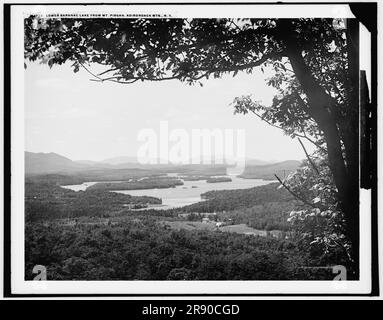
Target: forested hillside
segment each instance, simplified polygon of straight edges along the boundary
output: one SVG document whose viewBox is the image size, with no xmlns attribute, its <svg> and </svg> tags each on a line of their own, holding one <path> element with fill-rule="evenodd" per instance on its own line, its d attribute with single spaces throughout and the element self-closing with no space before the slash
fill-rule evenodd
<svg viewBox="0 0 383 320">
<path fill-rule="evenodd" d="M 65 189 L 51 183 L 40 184 L 34 183 L 25 183 L 25 217 L 26 221 L 41 221 L 62 218 L 74 218 L 84 216 L 103 217 L 107 217 L 119 212 L 125 208 L 130 204 L 161 204 L 161 200 L 157 198 L 144 196 L 138 197 L 116 193 L 99 190 L 80 191 L 76 192 L 71 190 Z"/>
<path fill-rule="evenodd" d="M 275 174 L 279 176 L 282 179 L 286 178 L 291 172 L 293 172 L 300 166 L 301 162 L 293 160 L 288 160 L 290 161 L 285 161 L 271 164 L 261 165 L 246 165 L 244 172 L 239 177 L 246 178 L 253 178 L 269 180 L 276 180 Z"/>
<path fill-rule="evenodd" d="M 127 222 L 116 225 L 80 225 L 72 227 L 66 227 L 55 225 L 45 226 L 38 224 L 26 225 L 26 279 L 31 279 L 35 276 L 30 272 L 37 263 L 47 266 L 47 279 L 64 280 L 231 280 L 288 280 L 329 279 L 333 277 L 331 270 L 312 270 L 301 267 L 312 263 L 308 254 L 304 252 L 298 243 L 226 233 L 175 231 L 171 231 L 165 227 L 160 227 L 148 218 L 138 222 Z"/>
</svg>

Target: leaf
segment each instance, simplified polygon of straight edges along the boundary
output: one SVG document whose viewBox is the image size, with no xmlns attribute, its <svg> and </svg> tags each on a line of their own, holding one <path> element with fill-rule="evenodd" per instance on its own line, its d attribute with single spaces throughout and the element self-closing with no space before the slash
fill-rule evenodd
<svg viewBox="0 0 383 320">
<path fill-rule="evenodd" d="M 317 203 L 321 201 L 320 197 L 317 197 L 313 199 L 313 203 Z"/>
</svg>

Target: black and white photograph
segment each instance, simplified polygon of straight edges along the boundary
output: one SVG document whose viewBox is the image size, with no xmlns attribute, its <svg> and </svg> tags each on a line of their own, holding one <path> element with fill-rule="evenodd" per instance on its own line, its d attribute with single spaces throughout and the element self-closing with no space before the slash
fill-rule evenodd
<svg viewBox="0 0 383 320">
<path fill-rule="evenodd" d="M 10 9 L 11 145 L 10 160 L 11 292 L 23 294 L 210 294 L 370 294 L 373 288 L 374 234 L 377 238 L 377 216 L 373 209 L 376 156 L 372 134 L 376 115 L 376 65 L 373 54 L 376 38 L 376 20 L 358 7 L 348 4 L 234 4 L 178 5 L 170 3 L 166 5 L 16 5 Z"/>
</svg>

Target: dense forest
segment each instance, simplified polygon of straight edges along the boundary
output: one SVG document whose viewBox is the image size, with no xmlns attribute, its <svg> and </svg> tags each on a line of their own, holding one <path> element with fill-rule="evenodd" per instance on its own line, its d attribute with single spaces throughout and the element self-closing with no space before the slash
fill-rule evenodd
<svg viewBox="0 0 383 320">
<path fill-rule="evenodd" d="M 303 206 L 299 201 L 291 200 L 292 201 L 269 202 L 253 206 L 248 208 L 236 209 L 225 212 L 221 212 L 217 214 L 219 220 L 225 221 L 229 219 L 234 224 L 239 224 L 244 223 L 250 227 L 262 230 L 280 230 L 287 231 L 292 230 L 292 225 L 288 221 L 290 212 L 295 209 Z"/>
<path fill-rule="evenodd" d="M 243 223 L 256 229 L 273 230 L 281 230 L 286 231 L 291 230 L 292 226 L 288 221 L 289 215 L 292 210 L 304 209 L 308 206 L 297 200 L 285 189 L 280 187 L 280 183 L 272 183 L 265 185 L 247 189 L 213 191 L 207 192 L 200 195 L 207 200 L 175 210 L 182 213 L 188 212 L 193 214 L 187 218 L 190 220 L 197 220 L 201 218 L 197 213 L 216 212 L 218 220 L 223 221 L 230 221 L 234 224 L 239 224 Z"/>
<path fill-rule="evenodd" d="M 188 212 L 210 212 L 236 209 L 241 208 L 247 208 L 256 205 L 262 204 L 266 202 L 272 202 L 276 201 L 285 202 L 293 199 L 292 195 L 284 189 L 279 188 L 279 183 L 271 183 L 267 185 L 246 189 L 211 191 L 202 194 L 201 197 L 206 200 L 195 204 L 184 207 L 184 210 Z"/>
<path fill-rule="evenodd" d="M 74 218 L 83 216 L 106 217 L 119 212 L 130 204 L 161 204 L 161 200 L 157 198 L 145 196 L 139 197 L 110 192 L 99 190 L 74 191 L 66 189 L 51 183 L 25 183 L 25 217 L 26 221 L 35 221 L 48 220 L 60 218 Z"/>
<path fill-rule="evenodd" d="M 26 279 L 33 279 L 31 271 L 36 264 L 46 265 L 48 279 L 63 280 L 229 280 L 283 280 L 332 279 L 331 269 L 308 269 L 303 267 L 313 263 L 307 250 L 303 250 L 300 243 L 226 233 L 181 230 L 177 231 L 158 226 L 151 218 L 142 220 L 125 222 L 114 225 L 84 225 L 68 226 L 33 224 L 27 224 L 26 233 Z"/>
</svg>

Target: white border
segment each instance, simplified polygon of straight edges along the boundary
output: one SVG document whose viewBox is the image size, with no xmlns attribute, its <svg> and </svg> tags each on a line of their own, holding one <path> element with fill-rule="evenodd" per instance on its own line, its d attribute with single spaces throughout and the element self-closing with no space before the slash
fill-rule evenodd
<svg viewBox="0 0 383 320">
<path fill-rule="evenodd" d="M 173 5 L 165 6 L 111 6 L 112 10 L 105 6 L 75 6 L 12 6 L 11 11 L 11 101 L 12 105 L 11 120 L 11 167 L 12 181 L 11 190 L 12 194 L 11 239 L 11 264 L 12 268 L 11 287 L 13 294 L 188 294 L 274 294 L 278 293 L 301 294 L 307 293 L 320 294 L 342 294 L 353 293 L 368 294 L 371 289 L 371 250 L 370 235 L 371 229 L 369 191 L 361 190 L 360 242 L 361 250 L 360 281 L 330 281 L 46 281 L 24 281 L 24 99 L 23 38 L 23 18 L 25 12 L 30 12 L 31 8 L 42 13 L 65 12 L 119 12 L 123 10 L 129 13 L 154 13 L 158 12 L 171 13 L 173 17 L 273 17 L 340 17 L 353 17 L 346 5 L 257 5 L 253 6 L 247 5 L 214 6 L 204 5 L 202 12 L 198 6 L 177 6 Z"/>
</svg>

